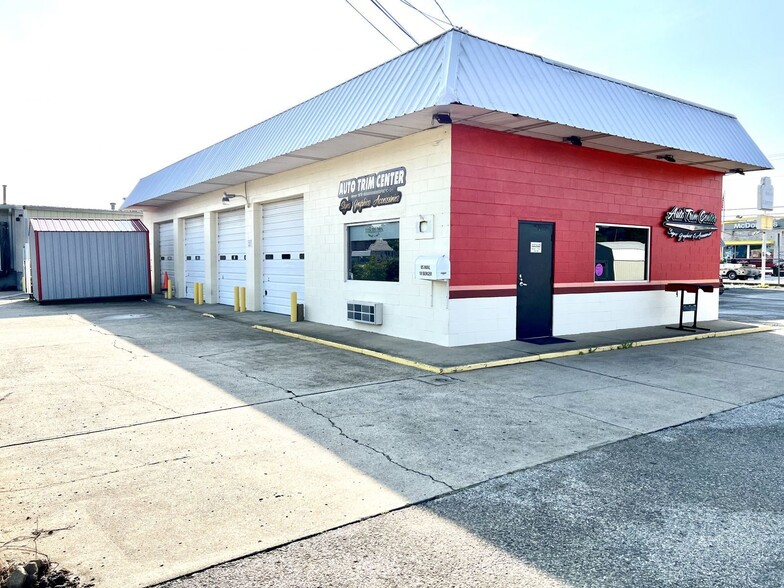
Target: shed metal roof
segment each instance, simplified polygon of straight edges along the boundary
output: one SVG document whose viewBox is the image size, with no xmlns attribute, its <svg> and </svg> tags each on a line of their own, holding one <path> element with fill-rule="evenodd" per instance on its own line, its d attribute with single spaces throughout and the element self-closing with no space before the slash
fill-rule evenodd
<svg viewBox="0 0 784 588">
<path fill-rule="evenodd" d="M 719 171 L 771 169 L 771 165 L 734 116 L 481 39 L 453 29 L 427 43 L 288 110 L 141 179 L 121 207 L 139 204 L 157 206 L 263 177 L 409 135 L 434 126 L 433 114 L 447 112 L 455 124 L 464 124 L 557 141 L 572 135 L 580 136 L 584 146 L 655 159 L 657 155 L 671 154 L 678 163 Z"/>
<path fill-rule="evenodd" d="M 38 232 L 148 232 L 148 230 L 141 220 L 137 219 L 124 219 L 120 220 L 104 219 L 75 219 L 71 218 L 65 219 L 39 218 L 34 218 L 30 220 L 30 225 L 33 231 Z"/>
</svg>

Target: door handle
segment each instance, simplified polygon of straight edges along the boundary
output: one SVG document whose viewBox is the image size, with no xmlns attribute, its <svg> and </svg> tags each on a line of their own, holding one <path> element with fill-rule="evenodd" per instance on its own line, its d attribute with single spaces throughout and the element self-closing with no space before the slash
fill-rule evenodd
<svg viewBox="0 0 784 588">
<path fill-rule="evenodd" d="M 527 286 L 527 282 L 526 284 L 523 280 L 522 274 L 519 274 L 518 277 L 518 283 L 520 287 L 522 287 Z"/>
</svg>

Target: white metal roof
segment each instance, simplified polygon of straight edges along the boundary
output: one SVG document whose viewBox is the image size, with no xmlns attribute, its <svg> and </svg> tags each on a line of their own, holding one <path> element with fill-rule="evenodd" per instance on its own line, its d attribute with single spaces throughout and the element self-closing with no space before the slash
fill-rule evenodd
<svg viewBox="0 0 784 588">
<path fill-rule="evenodd" d="M 86 219 L 68 218 L 64 219 L 42 218 L 31 218 L 30 223 L 31 229 L 36 232 L 149 232 L 140 219 Z"/>
<path fill-rule="evenodd" d="M 285 171 L 416 133 L 433 126 L 433 113 L 449 113 L 454 124 L 464 124 L 557 141 L 576 134 L 584 146 L 653 159 L 663 155 L 672 156 L 677 163 L 718 171 L 771 169 L 771 165 L 734 116 L 468 35 L 454 29 L 427 43 L 284 112 L 141 179 L 121 207 L 143 204 L 157 206 Z"/>
</svg>

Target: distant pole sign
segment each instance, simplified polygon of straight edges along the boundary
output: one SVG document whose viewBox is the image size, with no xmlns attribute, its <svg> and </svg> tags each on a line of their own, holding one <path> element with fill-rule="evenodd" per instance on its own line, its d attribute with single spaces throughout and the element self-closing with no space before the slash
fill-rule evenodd
<svg viewBox="0 0 784 588">
<path fill-rule="evenodd" d="M 758 204 L 757 208 L 760 210 L 770 211 L 774 209 L 774 192 L 770 177 L 763 177 L 761 180 L 757 190 L 758 196 Z"/>
<path fill-rule="evenodd" d="M 702 210 L 697 211 L 691 208 L 673 206 L 664 216 L 663 225 L 666 228 L 668 236 L 674 238 L 679 242 L 690 240 L 700 240 L 709 237 L 717 230 L 715 213 Z"/>
</svg>

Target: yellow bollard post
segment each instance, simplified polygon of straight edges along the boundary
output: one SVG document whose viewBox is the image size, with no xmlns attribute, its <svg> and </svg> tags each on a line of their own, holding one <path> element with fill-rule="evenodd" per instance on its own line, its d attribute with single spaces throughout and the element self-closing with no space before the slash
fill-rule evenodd
<svg viewBox="0 0 784 588">
<path fill-rule="evenodd" d="M 203 305 L 204 303 L 204 298 L 203 289 L 204 285 L 203 283 L 199 283 L 199 291 L 198 289 L 199 299 L 198 304 Z"/>
<path fill-rule="evenodd" d="M 195 282 L 194 287 L 194 303 L 197 305 L 201 304 L 201 293 L 200 289 L 201 287 L 201 283 L 197 282 Z"/>
<path fill-rule="evenodd" d="M 240 287 L 240 312 L 246 312 L 246 288 L 244 287 Z"/>
<path fill-rule="evenodd" d="M 297 322 L 297 295 L 296 291 L 292 291 L 290 295 L 290 322 Z"/>
<path fill-rule="evenodd" d="M 172 299 L 173 284 L 173 280 L 169 278 L 168 284 L 168 288 L 166 294 L 166 298 L 168 299 Z"/>
<path fill-rule="evenodd" d="M 239 286 L 234 286 L 234 311 L 237 312 L 239 311 Z"/>
</svg>

